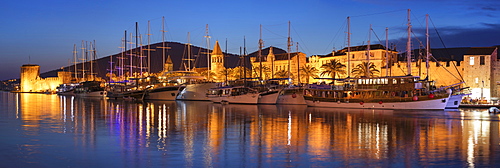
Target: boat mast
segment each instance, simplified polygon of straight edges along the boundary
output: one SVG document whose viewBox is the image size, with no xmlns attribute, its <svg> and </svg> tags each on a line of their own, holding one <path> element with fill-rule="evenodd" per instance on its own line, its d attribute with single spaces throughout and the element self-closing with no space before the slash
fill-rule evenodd
<svg viewBox="0 0 500 168">
<path fill-rule="evenodd" d="M 348 66 L 347 64 L 348 73 L 347 77 L 349 78 L 350 77 L 351 69 L 350 64 L 351 66 L 350 60 L 351 56 L 350 54 L 351 50 L 350 46 L 351 46 L 350 42 L 351 37 L 349 36 L 351 36 L 350 29 L 350 17 L 347 17 L 347 30 L 348 28 L 347 33 L 348 38 L 347 41 L 348 45 L 347 50 L 347 54 Z"/>
<path fill-rule="evenodd" d="M 430 80 L 429 71 L 429 65 L 430 49 L 430 43 L 429 36 L 428 19 L 429 15 L 427 13 L 426 15 L 426 69 L 427 77 L 425 77 L 429 80 Z"/>
<path fill-rule="evenodd" d="M 365 69 L 365 75 L 366 77 L 370 77 L 370 72 L 368 71 L 370 71 L 369 67 L 370 63 L 370 53 L 371 37 L 372 25 L 370 24 L 369 34 L 368 35 L 367 48 L 367 52 L 366 57 L 367 61 Z"/>
<path fill-rule="evenodd" d="M 81 55 L 82 53 L 81 57 L 82 55 L 81 61 L 82 59 L 82 81 L 86 80 L 85 79 L 85 61 L 86 63 L 85 54 L 86 54 L 85 49 L 86 49 L 84 44 L 84 40 L 82 40 L 81 47 Z"/>
<path fill-rule="evenodd" d="M 166 47 L 165 42 L 165 32 L 166 32 L 164 28 L 164 15 L 162 18 L 162 31 L 161 29 L 162 35 L 162 47 L 158 47 L 158 48 L 162 48 L 162 63 L 163 71 L 165 71 L 165 65 L 164 65 L 166 62 L 166 54 L 165 49 L 169 49 L 169 47 Z"/>
<path fill-rule="evenodd" d="M 296 46 L 297 55 L 296 53 L 297 60 L 297 69 L 298 67 L 297 72 L 297 76 L 299 86 L 300 84 L 300 66 L 299 51 L 299 44 L 297 41 Z"/>
<path fill-rule="evenodd" d="M 94 80 L 93 65 L 94 61 L 93 63 L 95 55 L 95 48 L 94 46 L 95 40 L 93 44 L 93 42 L 90 42 L 90 51 L 89 49 L 90 55 L 89 53 L 90 57 L 90 76 L 92 79 L 93 82 Z"/>
<path fill-rule="evenodd" d="M 207 23 L 206 26 L 206 37 L 205 35 L 207 47 L 206 49 L 207 63 L 207 77 L 209 81 L 210 79 L 210 75 L 211 69 L 210 65 L 211 63 L 210 46 L 210 39 L 211 37 L 209 35 L 209 27 Z"/>
<path fill-rule="evenodd" d="M 246 71 L 246 55 L 247 57 L 246 53 L 247 55 L 246 48 L 246 38 L 244 35 L 244 42 L 243 57 L 243 66 L 244 80 L 244 84 L 246 87 L 246 80 L 247 76 Z"/>
<path fill-rule="evenodd" d="M 386 38 L 385 49 L 386 63 L 385 67 L 386 71 L 386 76 L 388 76 L 389 69 L 388 68 L 389 61 L 388 48 L 388 27 L 386 27 L 385 31 L 386 29 L 385 35 L 386 33 Z"/>
<path fill-rule="evenodd" d="M 242 52 L 242 48 L 240 45 L 239 52 L 239 56 L 240 60 L 239 65 L 240 63 L 240 69 L 239 73 L 240 79 L 243 75 L 243 71 L 242 73 L 243 67 L 243 61 Z"/>
<path fill-rule="evenodd" d="M 150 22 L 148 19 L 148 24 L 147 37 L 148 43 L 147 52 L 148 50 L 147 59 L 147 70 L 148 76 L 151 72 L 150 70 L 151 66 L 151 54 L 150 41 L 150 37 L 152 34 L 150 32 Z"/>
<path fill-rule="evenodd" d="M 122 57 L 120 59 L 120 70 L 119 74 L 120 78 L 118 79 L 122 79 L 124 76 L 124 71 L 125 61 L 124 63 L 126 53 L 127 51 L 127 32 L 125 29 L 124 34 L 124 38 L 122 42 L 123 48 L 124 48 L 122 52 Z"/>
<path fill-rule="evenodd" d="M 223 53 L 223 66 L 225 71 L 224 75 L 225 73 L 225 81 L 227 84 L 228 80 L 228 70 L 226 66 L 227 59 L 225 58 L 229 56 L 230 55 L 224 55 L 228 53 L 227 49 L 228 47 L 227 39 L 226 37 L 225 48 L 225 53 Z"/>
<path fill-rule="evenodd" d="M 73 55 L 73 59 L 74 63 L 73 61 L 74 67 L 74 77 L 76 81 L 77 79 L 77 65 L 76 67 L 77 59 L 77 53 L 76 44 L 74 44 Z"/>
<path fill-rule="evenodd" d="M 129 77 L 133 77 L 131 76 L 134 75 L 133 57 L 134 56 L 133 51 L 134 50 L 133 47 L 133 35 L 134 34 L 130 33 L 130 41 L 129 39 L 130 43 L 129 41 L 130 47 L 130 58 L 129 73 Z"/>
<path fill-rule="evenodd" d="M 187 58 L 188 63 L 188 67 L 187 71 L 191 71 L 191 51 L 190 36 L 190 32 L 188 32 L 187 37 L 188 35 L 187 39 L 188 37 L 187 42 L 188 40 L 187 46 L 188 44 L 187 54 L 188 60 Z"/>
<path fill-rule="evenodd" d="M 407 30 L 408 36 L 406 49 L 407 51 L 407 69 L 408 76 L 411 76 L 412 72 L 411 71 L 411 26 L 410 13 L 410 9 L 408 9 L 408 21 L 407 26 L 408 26 Z"/>
<path fill-rule="evenodd" d="M 292 44 L 291 45 L 290 29 L 290 20 L 288 23 L 288 31 L 287 46 L 288 63 L 288 76 L 289 84 L 293 83 L 292 82 L 291 77 L 290 79 L 291 67 L 290 65 L 291 61 L 290 48 Z"/>
<path fill-rule="evenodd" d="M 264 79 L 262 77 L 262 50 L 263 46 L 262 35 L 262 26 L 260 23 L 260 30 L 259 45 L 258 58 L 259 56 L 259 76 L 260 80 Z"/>
</svg>

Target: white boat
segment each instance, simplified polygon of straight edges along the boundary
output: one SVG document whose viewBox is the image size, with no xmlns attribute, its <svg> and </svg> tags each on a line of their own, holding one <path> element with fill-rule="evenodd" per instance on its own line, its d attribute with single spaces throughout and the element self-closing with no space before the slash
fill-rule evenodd
<svg viewBox="0 0 500 168">
<path fill-rule="evenodd" d="M 270 91 L 260 92 L 259 95 L 258 104 L 277 104 L 277 100 L 279 95 L 279 91 L 281 90 L 268 90 Z"/>
<path fill-rule="evenodd" d="M 280 91 L 277 100 L 277 104 L 288 105 L 306 105 L 306 102 L 304 98 L 304 89 L 300 87 L 288 87 L 290 88 L 285 88 Z"/>
<path fill-rule="evenodd" d="M 198 73 L 194 71 L 174 71 L 172 72 L 167 72 L 171 74 L 171 75 L 166 74 L 162 76 L 170 76 L 167 81 L 174 81 L 179 84 L 183 86 L 183 88 L 179 88 L 180 90 L 176 96 L 175 100 L 183 100 L 206 101 L 210 101 L 206 96 L 208 90 L 212 88 L 218 87 L 216 82 L 209 82 L 205 80 L 206 78 Z"/>
<path fill-rule="evenodd" d="M 259 93 L 255 90 L 252 89 L 244 86 L 237 86 L 233 87 L 229 86 L 224 86 L 226 87 L 220 87 L 209 89 L 207 94 L 206 97 L 211 101 L 215 103 L 228 104 L 257 104 L 259 99 Z"/>
<path fill-rule="evenodd" d="M 448 109 L 457 109 L 460 105 L 464 96 L 467 96 L 471 94 L 465 94 L 461 93 L 463 94 L 452 94 L 449 99 L 445 108 Z"/>
<path fill-rule="evenodd" d="M 159 87 L 152 89 L 146 91 L 146 95 L 145 99 L 152 100 L 176 100 L 176 98 L 180 91 L 184 89 L 185 86 L 180 85 L 177 85 L 173 86 L 169 86 Z"/>
<path fill-rule="evenodd" d="M 317 88 L 310 86 L 305 92 L 304 98 L 308 106 L 321 107 L 344 108 L 379 109 L 415 109 L 438 110 L 444 110 L 447 104 L 452 90 L 444 90 L 430 91 L 423 87 L 425 84 L 418 80 L 420 77 L 410 76 L 402 76 L 400 77 L 359 78 L 346 79 L 343 81 L 343 85 L 332 86 L 328 89 L 323 86 L 319 88 Z"/>
<path fill-rule="evenodd" d="M 55 92 L 59 95 L 68 96 L 73 96 L 75 95 L 74 91 L 77 85 L 78 87 L 78 84 L 77 84 L 63 84 L 59 85 L 56 89 L 57 91 Z"/>
</svg>

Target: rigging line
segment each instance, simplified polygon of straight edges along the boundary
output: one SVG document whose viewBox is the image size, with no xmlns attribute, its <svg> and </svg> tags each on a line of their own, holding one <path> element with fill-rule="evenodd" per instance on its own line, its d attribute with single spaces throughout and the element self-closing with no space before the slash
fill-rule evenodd
<svg viewBox="0 0 500 168">
<path fill-rule="evenodd" d="M 273 32 L 273 31 L 270 30 L 265 27 L 263 27 L 263 28 L 271 33 L 276 35 L 282 38 L 288 38 L 285 36 L 283 36 Z"/>
<path fill-rule="evenodd" d="M 460 77 L 461 78 L 458 78 L 454 75 L 446 68 L 440 63 L 439 63 L 437 59 L 432 56 L 431 56 L 439 65 L 439 67 L 442 67 L 444 69 L 454 77 L 457 79 L 463 78 L 462 77 L 459 73 Z"/>
<path fill-rule="evenodd" d="M 292 28 L 293 30 L 298 37 L 299 39 L 302 43 L 299 47 L 302 49 L 304 45 L 305 49 L 306 47 L 307 52 L 311 53 L 311 52 L 307 47 L 305 44 L 306 44 L 304 41 L 294 28 L 293 26 Z"/>
<path fill-rule="evenodd" d="M 431 22 L 440 40 L 440 41 L 445 49 L 445 50 L 447 54 L 447 55 L 451 55 L 445 45 L 440 35 L 431 18 L 429 16 L 429 19 Z M 461 81 L 466 81 L 462 78 L 464 77 L 459 73 L 458 74 L 460 77 Z M 460 72 L 456 66 L 454 62 L 453 64 L 457 72 L 459 72 Z"/>
<path fill-rule="evenodd" d="M 374 15 L 385 14 L 390 13 L 403 11 L 407 11 L 407 9 L 401 9 L 399 10 L 390 11 L 384 12 L 374 13 L 370 14 L 358 15 L 354 16 L 350 16 L 351 18 L 354 17 L 360 17 Z"/>
<path fill-rule="evenodd" d="M 336 39 L 340 32 L 340 31 L 344 29 L 346 25 L 346 22 L 343 22 L 342 26 L 341 26 L 330 42 L 327 46 L 328 47 L 331 45 L 332 45 L 333 41 Z M 323 52 L 324 53 L 326 53 L 329 48 L 326 48 Z M 345 45 L 345 40 L 344 43 Z M 334 45 L 333 47 L 335 47 Z"/>
<path fill-rule="evenodd" d="M 284 23 L 279 23 L 271 25 L 262 25 L 265 26 L 277 26 L 288 25 L 288 22 L 282 22 Z"/>
</svg>

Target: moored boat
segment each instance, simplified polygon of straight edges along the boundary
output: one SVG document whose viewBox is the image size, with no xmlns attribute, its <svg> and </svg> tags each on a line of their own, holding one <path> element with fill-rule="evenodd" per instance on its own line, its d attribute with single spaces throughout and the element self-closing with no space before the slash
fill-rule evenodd
<svg viewBox="0 0 500 168">
<path fill-rule="evenodd" d="M 206 97 L 211 101 L 215 103 L 228 104 L 257 104 L 259 99 L 259 94 L 256 90 L 243 86 L 223 86 L 225 87 L 220 87 L 209 89 Z"/>
<path fill-rule="evenodd" d="M 105 87 L 104 87 L 102 82 L 98 81 L 86 81 L 81 83 L 77 86 L 76 87 L 74 92 L 77 97 L 106 97 L 107 93 L 105 90 Z"/>
<path fill-rule="evenodd" d="M 176 100 L 176 98 L 180 91 L 184 89 L 185 86 L 179 85 L 175 85 L 173 86 L 169 86 L 157 87 L 146 91 L 146 95 L 145 99 L 152 100 Z"/>
<path fill-rule="evenodd" d="M 341 83 L 344 85 L 333 85 L 328 88 L 324 88 L 328 86 L 322 86 L 318 89 L 311 85 L 305 92 L 304 98 L 308 106 L 321 107 L 344 108 L 356 108 L 379 109 L 417 109 L 440 110 L 445 109 L 451 93 L 451 90 L 429 90 L 427 81 L 419 81 L 419 77 L 411 76 L 401 76 L 399 77 L 358 78 L 344 79 Z"/>
<path fill-rule="evenodd" d="M 304 89 L 300 87 L 287 87 L 289 88 L 285 88 L 280 91 L 277 100 L 277 104 L 288 105 L 305 105 L 307 104 L 304 98 Z"/>
</svg>

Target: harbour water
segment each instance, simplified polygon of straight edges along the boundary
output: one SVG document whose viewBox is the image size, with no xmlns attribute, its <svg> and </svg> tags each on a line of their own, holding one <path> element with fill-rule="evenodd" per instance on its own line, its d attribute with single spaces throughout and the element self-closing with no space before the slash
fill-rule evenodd
<svg viewBox="0 0 500 168">
<path fill-rule="evenodd" d="M 447 111 L 381 110 L 314 108 L 303 105 L 225 105 L 196 101 L 152 101 L 140 102 L 121 100 L 93 99 L 54 95 L 0 92 L 0 167 L 275 167 L 443 167 L 500 167 L 500 115 L 488 113 L 486 109 L 462 109 Z"/>
</svg>

